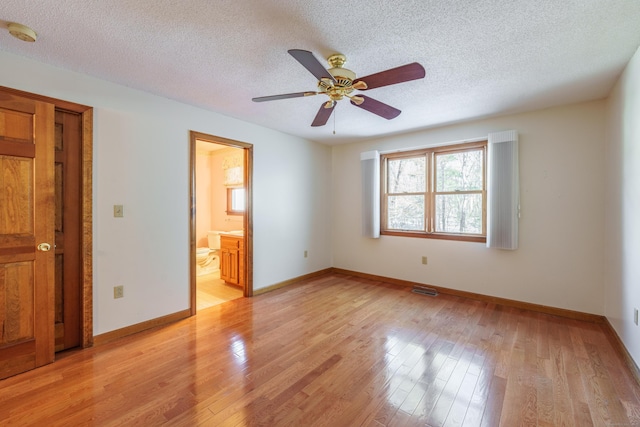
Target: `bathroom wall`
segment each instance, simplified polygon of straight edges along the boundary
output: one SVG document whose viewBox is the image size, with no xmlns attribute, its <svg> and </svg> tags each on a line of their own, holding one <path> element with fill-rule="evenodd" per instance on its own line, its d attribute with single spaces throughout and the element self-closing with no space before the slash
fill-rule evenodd
<svg viewBox="0 0 640 427">
<path fill-rule="evenodd" d="M 229 163 L 242 165 L 244 160 L 244 149 L 236 148 L 197 140 L 196 148 L 196 247 L 206 247 L 208 243 L 208 237 L 207 233 L 211 230 L 221 230 L 226 231 L 243 229 L 243 215 L 227 215 L 226 210 L 227 187 L 225 183 L 225 169 Z"/>
<path fill-rule="evenodd" d="M 207 232 L 212 229 L 211 221 L 212 215 L 212 208 L 214 205 L 213 190 L 214 182 L 211 158 L 211 152 L 196 148 L 196 155 L 195 163 L 196 173 L 196 247 L 207 247 L 208 243 L 207 236 Z"/>
<path fill-rule="evenodd" d="M 212 152 L 210 158 L 212 186 L 212 194 L 210 210 L 211 214 L 211 226 L 210 230 L 221 230 L 226 231 L 243 229 L 243 216 L 239 215 L 226 215 L 226 209 L 227 187 L 225 186 L 224 179 L 225 163 L 231 161 L 242 164 L 244 153 L 242 149 L 230 147 Z"/>
<path fill-rule="evenodd" d="M 0 85 L 94 107 L 93 206 L 93 270 L 94 334 L 100 334 L 188 309 L 189 305 L 189 130 L 254 144 L 253 234 L 254 238 L 254 290 L 262 288 L 331 266 L 330 229 L 330 193 L 331 153 L 330 147 L 158 96 L 0 51 Z M 124 218 L 113 218 L 113 204 L 124 204 Z M 124 285 L 124 298 L 113 299 L 113 286 Z M 296 198 L 296 202 L 282 209 L 293 194 L 309 196 Z M 309 250 L 309 258 L 303 258 L 303 250 Z"/>
</svg>

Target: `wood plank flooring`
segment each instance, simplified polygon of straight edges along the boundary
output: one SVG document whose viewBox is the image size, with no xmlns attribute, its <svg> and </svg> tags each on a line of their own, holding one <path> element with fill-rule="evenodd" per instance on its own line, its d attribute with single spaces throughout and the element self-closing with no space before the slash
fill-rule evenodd
<svg viewBox="0 0 640 427">
<path fill-rule="evenodd" d="M 243 291 L 241 287 L 227 284 L 219 278 L 219 272 L 216 274 L 210 274 L 196 277 L 196 308 L 198 311 L 206 308 L 239 298 L 243 298 Z"/>
<path fill-rule="evenodd" d="M 162 425 L 183 426 L 627 426 L 640 425 L 640 388 L 609 340 L 602 325 L 572 320 L 445 295 L 434 297 L 418 295 L 394 286 L 333 273 L 255 297 L 233 300 L 199 312 L 197 316 L 98 347 L 67 354 L 53 364 L 0 382 L 0 425 L 77 426 Z"/>
</svg>

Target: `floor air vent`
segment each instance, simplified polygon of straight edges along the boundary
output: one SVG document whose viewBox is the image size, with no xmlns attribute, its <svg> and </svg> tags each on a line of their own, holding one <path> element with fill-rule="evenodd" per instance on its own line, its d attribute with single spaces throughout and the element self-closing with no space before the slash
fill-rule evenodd
<svg viewBox="0 0 640 427">
<path fill-rule="evenodd" d="M 419 286 L 414 286 L 414 287 L 411 292 L 424 295 L 433 296 L 437 296 L 438 294 L 437 290 L 431 288 Z"/>
</svg>

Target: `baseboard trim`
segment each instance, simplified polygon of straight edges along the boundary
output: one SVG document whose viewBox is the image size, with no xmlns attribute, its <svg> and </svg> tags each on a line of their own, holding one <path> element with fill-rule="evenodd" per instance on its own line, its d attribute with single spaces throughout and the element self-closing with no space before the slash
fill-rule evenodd
<svg viewBox="0 0 640 427">
<path fill-rule="evenodd" d="M 629 368 L 634 378 L 638 385 L 640 385 L 640 369 L 631 356 L 627 348 L 622 341 L 620 337 L 607 318 L 605 318 L 602 327 L 609 340 L 613 347 L 617 349 Z"/>
<path fill-rule="evenodd" d="M 253 295 L 254 296 L 260 295 L 269 292 L 306 280 L 312 279 L 324 275 L 333 273 L 333 268 L 328 268 L 321 270 L 304 275 L 291 279 L 268 286 L 260 289 L 254 290 Z"/>
<path fill-rule="evenodd" d="M 490 296 L 464 291 L 457 290 L 426 284 L 391 278 L 337 268 L 332 268 L 331 272 L 339 274 L 354 276 L 371 280 L 383 282 L 402 287 L 425 286 L 435 289 L 440 293 L 455 296 L 487 302 L 515 308 L 533 311 L 571 319 L 587 321 L 595 323 L 605 323 L 605 316 L 552 307 L 503 298 Z"/>
<path fill-rule="evenodd" d="M 100 335 L 94 336 L 94 346 L 99 346 L 136 333 L 156 327 L 165 325 L 190 317 L 190 309 L 186 309 L 178 312 L 160 317 L 136 324 L 112 331 Z"/>
</svg>

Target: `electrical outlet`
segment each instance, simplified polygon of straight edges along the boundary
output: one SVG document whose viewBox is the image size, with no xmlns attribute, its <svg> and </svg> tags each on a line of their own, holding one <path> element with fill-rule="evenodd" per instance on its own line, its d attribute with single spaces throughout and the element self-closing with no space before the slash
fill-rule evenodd
<svg viewBox="0 0 640 427">
<path fill-rule="evenodd" d="M 423 265 L 427 265 L 428 264 L 428 260 L 426 256 L 422 256 L 422 257 L 421 261 Z"/>
<path fill-rule="evenodd" d="M 113 213 L 114 217 L 119 218 L 123 217 L 123 205 L 114 205 L 113 210 L 114 208 Z"/>
<path fill-rule="evenodd" d="M 634 308 L 634 322 L 637 327 L 638 324 L 638 309 L 636 308 Z"/>
<path fill-rule="evenodd" d="M 114 299 L 123 298 L 124 295 L 123 286 L 124 285 L 114 286 Z"/>
<path fill-rule="evenodd" d="M 304 258 L 307 258 L 308 256 L 308 252 L 306 249 L 304 252 Z"/>
</svg>

